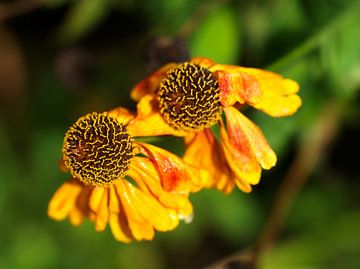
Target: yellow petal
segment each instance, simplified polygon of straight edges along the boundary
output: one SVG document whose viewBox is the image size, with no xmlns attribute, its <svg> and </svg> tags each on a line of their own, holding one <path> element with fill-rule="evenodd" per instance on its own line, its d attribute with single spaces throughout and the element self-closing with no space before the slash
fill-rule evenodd
<svg viewBox="0 0 360 269">
<path fill-rule="evenodd" d="M 252 77 L 257 81 L 262 92 L 262 95 L 257 102 L 249 103 L 249 104 L 262 111 L 274 117 L 278 117 L 287 116 L 291 115 L 296 112 L 301 105 L 301 100 L 297 93 L 299 90 L 299 85 L 294 81 L 290 79 L 286 79 L 279 75 L 272 72 L 267 71 L 259 69 L 251 68 L 237 67 L 236 71 L 243 74 L 247 74 Z"/>
<path fill-rule="evenodd" d="M 250 104 L 250 105 L 258 103 L 263 93 L 262 92 L 258 81 L 248 74 L 239 72 L 235 69 L 229 69 L 225 70 L 219 70 L 214 73 L 218 79 L 219 85 L 220 100 L 223 106 L 226 107 L 232 106 L 236 103 L 245 104 Z"/>
<path fill-rule="evenodd" d="M 146 136 L 155 136 L 166 135 L 183 136 L 187 134 L 182 131 L 176 130 L 165 122 L 162 116 L 159 111 L 159 105 L 156 94 L 151 94 L 143 97 L 140 101 L 137 106 L 137 115 L 135 119 L 129 122 L 127 129 L 131 135 L 135 137 Z"/>
<path fill-rule="evenodd" d="M 159 86 L 161 81 L 169 70 L 177 66 L 177 64 L 173 63 L 169 63 L 156 71 L 147 77 L 135 86 L 131 91 L 131 97 L 134 101 L 138 101 L 143 97 L 148 94 L 150 94 L 155 93 Z"/>
<path fill-rule="evenodd" d="M 73 226 L 78 226 L 83 223 L 84 218 L 88 216 L 89 214 L 89 207 L 88 205 L 91 188 L 83 188 L 77 199 L 73 208 L 69 214 L 69 220 Z"/>
<path fill-rule="evenodd" d="M 132 238 L 128 225 L 124 210 L 121 207 L 119 199 L 117 195 L 115 187 L 113 185 L 109 187 L 109 209 L 110 213 L 109 220 L 109 225 L 111 229 L 113 235 L 115 239 L 121 242 L 128 243 L 132 240 Z"/>
<path fill-rule="evenodd" d="M 60 186 L 60 187 L 55 193 L 51 199 L 48 206 L 48 216 L 55 220 L 62 220 L 66 218 L 70 212 L 74 207 L 77 198 L 81 191 L 85 186 L 81 183 L 75 179 L 71 179 Z"/>
<path fill-rule="evenodd" d="M 135 117 L 134 114 L 125 108 L 121 107 L 118 107 L 113 109 L 108 112 L 108 115 L 116 119 L 117 119 L 118 122 L 125 125 L 131 120 Z"/>
<path fill-rule="evenodd" d="M 149 157 L 153 163 L 154 163 L 159 175 L 163 189 L 169 192 L 176 191 L 185 193 L 198 191 L 206 185 L 209 178 L 207 170 L 196 168 L 196 167 L 185 162 L 177 156 L 163 149 L 154 146 L 149 144 L 137 142 L 135 143 L 139 145 L 141 153 Z"/>
<path fill-rule="evenodd" d="M 154 229 L 150 222 L 142 217 L 137 208 L 134 204 L 132 200 L 131 190 L 126 186 L 125 181 L 119 180 L 121 181 L 116 182 L 114 186 L 115 186 L 117 195 L 124 209 L 125 214 L 127 218 L 128 224 L 133 237 L 137 240 L 149 240 L 153 239 L 154 235 Z"/>
<path fill-rule="evenodd" d="M 230 138 L 223 125 L 220 130 L 221 138 L 225 156 L 227 160 L 229 165 L 237 178 L 241 180 L 245 183 L 257 184 L 260 178 L 261 170 L 260 166 L 253 152 L 252 152 L 250 144 L 246 136 L 240 128 L 240 130 L 236 130 L 236 134 L 232 134 Z"/>
<path fill-rule="evenodd" d="M 109 198 L 109 188 L 103 188 L 104 190 L 101 200 L 100 199 L 99 205 L 96 211 L 95 227 L 96 231 L 103 231 L 106 227 L 107 221 L 108 223 L 109 213 L 109 208 L 108 204 Z"/>
<path fill-rule="evenodd" d="M 176 210 L 180 216 L 192 216 L 192 206 L 188 198 L 188 195 L 186 194 L 175 192 L 168 192 L 163 189 L 160 181 L 158 173 L 153 164 L 148 158 L 140 157 L 134 157 L 131 163 L 130 168 L 128 171 L 128 175 L 134 179 L 138 185 L 141 190 L 148 194 L 153 196 L 162 204 L 166 207 Z"/>
<path fill-rule="evenodd" d="M 225 193 L 229 193 L 233 190 L 234 186 L 233 174 L 228 165 L 223 151 L 221 147 L 212 133 L 210 129 L 204 129 L 203 131 L 187 136 L 185 140 L 186 150 L 183 158 L 186 162 L 203 169 L 207 169 L 209 172 L 209 179 L 207 183 L 206 187 L 215 187 Z"/>
<path fill-rule="evenodd" d="M 232 107 L 228 107 L 230 108 L 225 108 L 225 112 L 226 118 L 229 137 L 234 140 L 239 139 L 238 142 L 241 143 L 241 141 L 246 139 L 250 146 L 251 151 L 255 154 L 256 158 L 260 164 L 264 169 L 270 169 L 275 165 L 277 160 L 276 155 L 267 142 L 259 127 L 257 126 L 236 109 Z"/>
</svg>

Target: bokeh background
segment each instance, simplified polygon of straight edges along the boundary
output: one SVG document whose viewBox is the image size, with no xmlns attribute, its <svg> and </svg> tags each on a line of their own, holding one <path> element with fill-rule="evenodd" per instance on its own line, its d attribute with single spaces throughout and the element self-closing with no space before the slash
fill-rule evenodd
<svg viewBox="0 0 360 269">
<path fill-rule="evenodd" d="M 151 1 L 129 0 L 15 0 L 0 2 L 0 268 L 122 268 L 126 269 L 199 268 L 215 264 L 231 254 L 235 254 L 223 268 L 252 268 L 241 261 L 251 247 L 260 245 L 262 250 L 257 265 L 261 269 L 302 268 L 360 268 L 360 152 L 360 6 L 359 1 L 343 0 L 289 0 L 223 1 L 163 0 Z M 205 190 L 191 196 L 195 209 L 195 218 L 191 224 L 182 224 L 173 232 L 157 233 L 154 241 L 125 244 L 115 242 L 108 228 L 104 233 L 97 233 L 88 221 L 76 229 L 66 221 L 56 223 L 46 217 L 47 203 L 56 189 L 68 176 L 61 173 L 57 167 L 64 132 L 79 116 L 92 111 L 103 111 L 121 105 L 135 110 L 135 105 L 129 98 L 129 89 L 169 56 L 184 57 L 188 51 L 191 56 L 207 56 L 220 63 L 232 64 L 269 69 L 298 81 L 301 86 L 302 107 L 293 117 L 275 119 L 248 108 L 245 113 L 262 128 L 270 144 L 278 154 L 278 165 L 270 171 L 264 171 L 261 182 L 250 195 L 236 190 L 228 196 L 213 190 Z M 152 141 L 180 155 L 184 151 L 181 139 L 166 137 Z M 163 48 L 173 41 L 175 45 L 170 49 Z"/>
</svg>

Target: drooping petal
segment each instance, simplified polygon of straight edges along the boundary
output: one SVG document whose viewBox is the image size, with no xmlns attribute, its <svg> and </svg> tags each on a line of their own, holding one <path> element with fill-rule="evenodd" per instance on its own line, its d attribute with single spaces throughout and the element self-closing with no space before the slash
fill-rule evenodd
<svg viewBox="0 0 360 269">
<path fill-rule="evenodd" d="M 174 63 L 169 63 L 156 71 L 147 77 L 135 86 L 131 91 L 131 97 L 134 101 L 138 101 L 143 97 L 148 94 L 150 94 L 155 93 L 159 86 L 161 81 L 169 70 L 178 65 Z"/>
<path fill-rule="evenodd" d="M 252 151 L 256 157 L 262 168 L 266 169 L 270 169 L 275 165 L 277 160 L 276 155 L 267 142 L 259 127 L 258 127 L 246 117 L 241 113 L 233 107 L 225 108 L 225 110 L 228 132 L 230 140 L 237 141 L 240 134 L 240 140 L 242 135 L 245 136 L 243 139 L 248 141 Z"/>
<path fill-rule="evenodd" d="M 129 229 L 129 228 L 126 216 L 123 208 L 116 192 L 116 188 L 115 186 L 111 186 L 109 190 L 109 210 L 110 214 L 109 219 L 109 225 L 111 229 L 113 235 L 115 239 L 121 242 L 128 243 L 133 239 L 133 238 Z"/>
<path fill-rule="evenodd" d="M 137 240 L 149 240 L 153 239 L 155 230 L 162 231 L 168 231 L 174 229 L 178 224 L 178 218 L 177 214 L 174 210 L 163 207 L 156 199 L 142 192 L 131 184 L 130 182 L 123 180 L 125 181 L 118 181 L 115 186 L 117 194 L 122 204 L 128 220 L 128 224 L 133 237 Z"/>
<path fill-rule="evenodd" d="M 186 149 L 183 159 L 188 163 L 200 168 L 207 169 L 209 172 L 208 188 L 215 187 L 225 193 L 228 193 L 232 191 L 234 187 L 234 176 L 231 170 L 228 165 L 223 151 L 220 145 L 212 133 L 210 129 L 204 129 L 203 131 L 188 135 L 185 139 Z"/>
<path fill-rule="evenodd" d="M 84 218 L 88 216 L 89 214 L 90 209 L 88 203 L 91 190 L 92 189 L 88 187 L 84 187 L 81 191 L 81 193 L 79 194 L 77 199 L 72 210 L 70 211 L 69 216 L 69 220 L 73 226 L 78 226 L 83 223 Z"/>
<path fill-rule="evenodd" d="M 162 116 L 159 111 L 159 105 L 156 94 L 151 94 L 146 96 L 141 99 L 137 106 L 137 114 L 136 118 L 129 122 L 127 129 L 130 134 L 135 137 L 148 136 L 173 135 L 176 136 L 183 136 L 187 133 L 175 129 L 165 122 Z"/>
<path fill-rule="evenodd" d="M 147 193 L 155 197 L 162 204 L 166 207 L 176 210 L 178 212 L 179 216 L 188 217 L 192 215 L 192 206 L 188 198 L 188 195 L 176 192 L 168 192 L 164 190 L 161 184 L 158 172 L 155 168 L 153 163 L 147 158 L 143 157 L 134 157 L 131 163 L 130 169 L 128 171 L 128 175 L 134 179 L 142 191 L 146 192 L 144 190 L 145 187 Z"/>
<path fill-rule="evenodd" d="M 140 146 L 140 151 L 145 155 L 149 157 L 154 164 L 159 174 L 163 189 L 168 192 L 175 191 L 182 193 L 194 192 L 198 191 L 205 186 L 208 185 L 209 176 L 206 170 L 197 168 L 185 162 L 180 158 L 173 154 L 163 149 L 154 146 L 149 144 L 137 142 L 135 143 Z"/>
<path fill-rule="evenodd" d="M 107 187 L 103 187 L 103 191 L 101 199 L 100 198 L 98 206 L 97 208 L 95 212 L 96 212 L 95 227 L 96 231 L 103 231 L 106 227 L 108 221 L 109 215 L 109 205 L 108 207 L 109 199 L 109 188 Z"/>
<path fill-rule="evenodd" d="M 85 186 L 81 183 L 74 179 L 70 179 L 72 180 L 67 181 L 60 186 L 51 199 L 48 206 L 48 216 L 53 219 L 59 221 L 65 219 L 69 214 L 74 207 L 77 199 L 82 190 Z"/>
<path fill-rule="evenodd" d="M 225 155 L 230 166 L 236 176 L 236 183 L 238 187 L 245 191 L 251 191 L 251 185 L 258 184 L 261 176 L 261 166 L 267 170 L 276 164 L 276 155 L 269 146 L 259 128 L 237 110 L 234 108 L 230 107 L 223 110 L 225 111 L 227 127 L 227 133 L 222 123 L 220 129 L 223 148 Z"/>
<path fill-rule="evenodd" d="M 257 161 L 253 153 L 251 152 L 249 143 L 239 137 L 244 134 L 237 134 L 239 135 L 238 139 L 230 139 L 223 125 L 221 123 L 220 132 L 224 154 L 227 160 L 228 164 L 233 172 L 235 176 L 235 183 L 242 191 L 247 192 L 252 192 L 251 184 L 257 184 L 260 178 L 261 170 L 260 166 Z"/>
</svg>

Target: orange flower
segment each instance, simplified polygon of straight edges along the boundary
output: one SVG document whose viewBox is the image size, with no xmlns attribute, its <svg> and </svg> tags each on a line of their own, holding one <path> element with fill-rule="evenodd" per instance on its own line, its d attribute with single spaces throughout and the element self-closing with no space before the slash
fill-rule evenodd
<svg viewBox="0 0 360 269">
<path fill-rule="evenodd" d="M 192 206 L 188 199 L 189 192 L 198 191 L 204 184 L 203 180 L 207 178 L 207 171 L 198 169 L 188 164 L 184 163 L 182 159 L 162 149 L 145 143 L 136 141 L 132 132 L 136 129 L 136 124 L 130 124 L 134 116 L 122 107 L 109 112 L 88 114 L 80 118 L 75 124 L 70 127 L 65 136 L 62 151 L 62 160 L 59 167 L 64 171 L 69 171 L 72 176 L 69 181 L 63 183 L 53 196 L 48 207 L 48 216 L 56 220 L 64 220 L 67 216 L 73 225 L 80 225 L 86 217 L 95 223 L 96 231 L 101 231 L 105 229 L 108 222 L 115 239 L 126 243 L 132 240 L 152 240 L 155 230 L 162 231 L 168 231 L 174 229 L 178 224 L 180 219 L 190 220 L 192 215 Z"/>
<path fill-rule="evenodd" d="M 301 106 L 301 100 L 297 93 L 300 87 L 296 82 L 271 72 L 259 69 L 217 64 L 206 58 L 194 58 L 190 61 L 183 63 L 170 63 L 159 69 L 135 86 L 131 93 L 131 98 L 138 102 L 138 116 L 131 124 L 142 123 L 137 125 L 138 131 L 145 135 L 173 135 L 185 137 L 186 150 L 184 160 L 201 168 L 205 168 L 210 172 L 207 187 L 214 187 L 227 193 L 233 190 L 235 184 L 243 191 L 248 192 L 252 190 L 251 186 L 259 182 L 261 174 L 261 168 L 269 169 L 276 164 L 276 156 L 264 137 L 260 129 L 237 109 L 245 105 L 249 105 L 274 117 L 290 116 Z M 216 124 L 220 124 L 220 144 L 215 137 L 210 128 Z M 224 125 L 222 119 L 222 112 L 224 112 L 226 120 Z"/>
</svg>

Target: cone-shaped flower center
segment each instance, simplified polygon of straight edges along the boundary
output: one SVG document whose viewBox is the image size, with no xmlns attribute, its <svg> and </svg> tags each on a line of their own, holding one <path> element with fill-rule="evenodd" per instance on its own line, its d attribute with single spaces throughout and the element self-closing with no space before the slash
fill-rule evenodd
<svg viewBox="0 0 360 269">
<path fill-rule="evenodd" d="M 167 123 L 177 129 L 188 131 L 199 131 L 214 124 L 220 118 L 222 111 L 222 107 L 220 102 L 218 82 L 217 78 L 207 69 L 195 64 L 185 63 L 168 72 L 165 78 L 162 81 L 158 93 L 160 104 L 160 111 Z"/>
<path fill-rule="evenodd" d="M 125 126 L 119 123 L 114 119 L 108 116 L 107 113 L 94 113 L 96 112 L 81 117 L 77 122 L 70 127 L 65 136 L 62 151 L 65 164 L 70 170 L 73 176 L 86 184 L 97 185 L 103 185 L 110 184 L 121 177 L 125 176 L 133 156 L 133 148 L 130 134 L 126 132 Z"/>
</svg>

